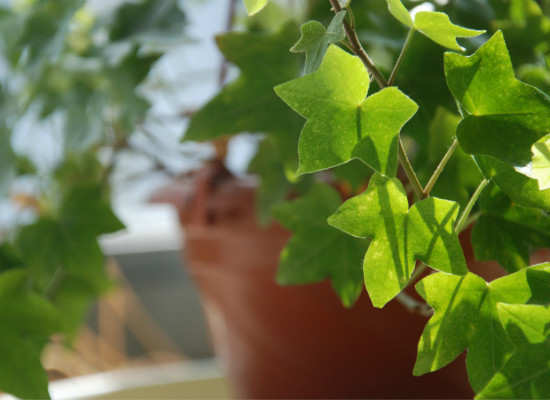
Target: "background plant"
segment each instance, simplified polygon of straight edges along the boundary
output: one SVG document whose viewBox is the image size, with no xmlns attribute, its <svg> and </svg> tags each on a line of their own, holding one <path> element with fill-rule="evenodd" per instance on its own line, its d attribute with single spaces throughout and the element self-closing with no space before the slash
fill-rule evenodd
<svg viewBox="0 0 550 400">
<path fill-rule="evenodd" d="M 21 398 L 48 398 L 47 376 L 40 362 L 40 353 L 53 334 L 63 335 L 69 344 L 86 316 L 90 304 L 101 294 L 115 286 L 106 272 L 97 236 L 124 228 L 111 209 L 110 178 L 120 154 L 142 151 L 133 139 L 134 135 L 149 133 L 151 105 L 140 86 L 167 50 L 183 42 L 186 19 L 176 1 L 144 1 L 118 5 L 103 13 L 81 0 L 17 2 L 0 10 L 1 47 L 3 59 L 0 130 L 0 190 L 3 210 L 16 211 L 14 221 L 3 221 L 0 239 L 0 389 Z M 19 144 L 22 123 L 32 127 L 32 140 L 43 146 L 30 155 Z"/>
</svg>

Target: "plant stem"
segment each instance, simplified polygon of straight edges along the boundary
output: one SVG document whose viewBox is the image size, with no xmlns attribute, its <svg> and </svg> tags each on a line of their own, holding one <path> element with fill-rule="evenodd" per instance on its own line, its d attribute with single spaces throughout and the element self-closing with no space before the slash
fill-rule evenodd
<svg viewBox="0 0 550 400">
<path fill-rule="evenodd" d="M 419 200 L 421 200 L 427 197 L 424 193 L 424 191 L 422 187 L 406 153 L 400 136 L 399 139 L 399 160 L 413 188 L 415 193 Z"/>
<path fill-rule="evenodd" d="M 61 286 L 64 282 L 67 276 L 65 270 L 60 267 L 58 267 L 51 281 L 48 286 L 44 292 L 44 296 L 48 301 L 52 301 L 55 297 Z"/>
<path fill-rule="evenodd" d="M 437 181 L 443 170 L 447 162 L 448 162 L 455 150 L 458 146 L 458 140 L 455 138 L 453 142 L 440 162 L 424 189 L 424 195 L 428 196 Z"/>
<path fill-rule="evenodd" d="M 406 293 L 402 291 L 396 296 L 396 300 L 400 302 L 406 308 L 412 312 L 417 313 L 424 316 L 431 316 L 433 313 L 433 309 L 427 304 L 416 300 Z"/>
<path fill-rule="evenodd" d="M 471 211 L 478 198 L 484 189 L 488 184 L 491 180 L 484 178 L 481 182 L 472 196 L 458 219 L 456 224 L 455 229 L 457 233 L 461 232 L 465 226 Z"/>
<path fill-rule="evenodd" d="M 367 69 L 372 75 L 382 90 L 387 87 L 390 86 L 381 73 L 367 54 L 361 44 L 355 31 L 346 19 L 344 19 L 343 24 L 352 51 L 360 58 Z M 417 196 L 420 200 L 427 197 L 424 193 L 424 191 L 405 151 L 401 138 L 399 138 L 399 160 L 404 169 L 407 176 L 414 189 Z M 340 5 L 338 0 L 329 0 L 335 13 L 342 11 L 342 7 Z M 408 37 L 406 42 L 410 42 L 410 37 Z"/>
<path fill-rule="evenodd" d="M 375 65 L 366 52 L 362 46 L 358 38 L 357 34 L 355 30 L 350 24 L 347 19 L 344 19 L 343 23 L 345 31 L 353 51 L 356 55 L 360 58 L 367 69 L 373 76 L 376 81 L 381 88 L 387 87 L 388 83 L 382 74 Z M 335 13 L 337 13 L 343 10 L 340 5 L 338 0 L 329 0 Z"/>
<path fill-rule="evenodd" d="M 392 86 L 404 58 L 404 56 L 413 36 L 415 29 L 411 28 L 410 28 L 399 56 L 393 69 L 388 80 L 388 86 Z"/>
</svg>

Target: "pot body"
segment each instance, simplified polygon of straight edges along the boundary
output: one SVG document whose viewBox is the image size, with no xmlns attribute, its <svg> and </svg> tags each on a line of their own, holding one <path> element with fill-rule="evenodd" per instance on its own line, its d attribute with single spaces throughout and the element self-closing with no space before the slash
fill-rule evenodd
<svg viewBox="0 0 550 400">
<path fill-rule="evenodd" d="M 160 195 L 156 200 L 177 203 L 185 233 L 185 259 L 191 275 L 198 286 L 213 341 L 214 350 L 230 380 L 237 398 L 471 398 L 473 394 L 468 383 L 463 356 L 442 370 L 418 378 L 412 375 L 418 341 L 427 318 L 411 313 L 395 300 L 382 309 L 373 308 L 365 292 L 350 310 L 343 307 L 328 282 L 301 286 L 280 287 L 274 280 L 280 251 L 291 235 L 278 225 L 263 229 L 257 227 L 254 215 L 254 188 L 239 181 L 226 180 L 215 189 L 215 196 L 201 196 L 201 205 L 188 199 L 189 190 L 183 188 Z M 189 211 L 192 203 L 201 210 Z"/>
</svg>

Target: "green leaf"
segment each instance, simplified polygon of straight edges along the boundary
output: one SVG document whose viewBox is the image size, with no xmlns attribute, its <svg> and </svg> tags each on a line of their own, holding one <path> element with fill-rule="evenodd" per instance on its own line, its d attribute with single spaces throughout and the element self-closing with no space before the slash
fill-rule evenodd
<svg viewBox="0 0 550 400">
<path fill-rule="evenodd" d="M 476 156 L 475 159 L 478 165 L 487 179 L 491 179 L 515 202 L 522 207 L 539 208 L 550 212 L 550 189 L 540 190 L 536 180 L 516 171 L 513 167 L 492 157 L 484 156 Z"/>
<path fill-rule="evenodd" d="M 28 270 L 16 268 L 0 274 L 0 355 L 0 390 L 8 392 L 21 398 L 49 398 L 47 376 L 40 363 L 40 351 L 41 345 L 51 334 L 58 332 L 61 325 L 61 316 L 50 303 L 30 290 Z"/>
<path fill-rule="evenodd" d="M 310 21 L 301 26 L 302 38 L 289 50 L 293 52 L 306 52 L 305 73 L 308 74 L 317 70 L 321 63 L 329 46 L 333 43 L 337 43 L 341 41 L 345 38 L 345 32 L 342 23 L 346 15 L 346 11 L 340 11 L 334 17 L 326 30 L 322 24 L 316 21 Z"/>
<path fill-rule="evenodd" d="M 452 273 L 465 274 L 467 270 L 461 247 L 454 231 L 453 224 L 458 212 L 458 203 L 432 198 L 414 204 L 409 213 L 406 193 L 399 179 L 390 179 L 376 173 L 372 176 L 366 192 L 345 202 L 328 220 L 330 224 L 353 236 L 373 239 L 365 255 L 363 264 L 365 285 L 374 306 L 381 307 L 398 294 L 408 282 L 415 265 L 415 257 L 436 269 Z"/>
<path fill-rule="evenodd" d="M 550 293 L 550 285 L 539 284 L 550 280 L 550 263 L 530 267 L 498 279 L 488 284 L 481 278 L 471 273 L 461 277 L 442 273 L 434 274 L 425 278 L 416 285 L 417 291 L 434 309 L 434 314 L 428 322 L 419 342 L 417 359 L 413 373 L 419 375 L 439 369 L 448 364 L 468 347 L 467 366 L 470 383 L 475 392 L 479 392 L 501 368 L 510 355 L 511 344 L 500 322 L 497 307 L 498 303 L 516 304 L 535 303 L 542 300 L 546 302 Z"/>
<path fill-rule="evenodd" d="M 480 199 L 480 206 L 482 214 L 476 223 L 472 231 L 472 242 L 476 259 L 480 261 L 497 260 L 509 273 L 527 267 L 529 263 L 531 248 L 545 248 L 550 247 L 550 216 L 541 210 L 530 208 L 525 208 L 518 206 L 496 186 L 492 185 L 485 190 Z"/>
<path fill-rule="evenodd" d="M 272 90 L 274 86 L 298 76 L 300 57 L 287 51 L 297 39 L 297 30 L 292 23 L 283 26 L 279 32 L 273 34 L 257 33 L 232 33 L 217 37 L 218 47 L 229 61 L 237 65 L 241 71 L 241 76 L 234 82 L 228 85 L 191 118 L 184 140 L 195 140 L 202 141 L 242 132 L 267 132 L 293 136 L 299 131 L 300 119 L 281 102 Z"/>
<path fill-rule="evenodd" d="M 244 2 L 247 12 L 249 16 L 253 15 L 260 11 L 268 4 L 269 0 L 244 0 Z"/>
<path fill-rule="evenodd" d="M 101 198 L 100 190 L 95 187 L 83 186 L 74 188 L 66 196 L 61 206 L 57 217 L 43 217 L 34 223 L 22 229 L 16 240 L 16 245 L 21 255 L 31 270 L 38 285 L 45 289 L 59 268 L 72 275 L 81 277 L 102 288 L 106 280 L 103 255 L 97 241 L 97 236 L 103 233 L 110 233 L 123 227 L 119 220 L 115 217 L 107 203 Z"/>
<path fill-rule="evenodd" d="M 442 46 L 455 50 L 466 50 L 457 44 L 457 37 L 469 37 L 478 36 L 486 31 L 483 31 L 470 29 L 455 25 L 450 21 L 448 15 L 442 12 L 422 11 L 415 14 L 414 22 L 409 12 L 402 3 L 401 0 L 387 0 L 389 11 L 396 19 L 412 29 L 417 30 L 430 39 Z"/>
<path fill-rule="evenodd" d="M 507 361 L 499 372 L 492 378 L 484 389 L 479 393 L 478 398 L 502 399 L 515 398 L 550 398 L 550 338 L 550 308 L 536 305 L 520 305 L 498 304 L 499 315 L 509 337 L 516 347 L 516 351 Z"/>
<path fill-rule="evenodd" d="M 48 391 L 48 381 L 46 372 L 40 362 L 40 350 L 31 342 L 26 340 L 4 327 L 0 327 L 0 353 L 2 357 L 0 361 L 0 390 L 14 395 L 22 399 L 50 399 Z"/>
<path fill-rule="evenodd" d="M 412 28 L 414 24 L 413 20 L 405 6 L 402 4 L 401 0 L 387 0 L 389 12 L 399 21 L 405 25 Z"/>
<path fill-rule="evenodd" d="M 524 166 L 532 160 L 531 147 L 538 140 L 547 134 L 550 124 L 550 98 L 538 89 L 518 81 L 514 76 L 514 72 L 502 33 L 498 32 L 471 56 L 467 57 L 454 53 L 445 53 L 445 71 L 449 87 L 453 95 L 459 103 L 465 117 L 460 123 L 457 130 L 457 137 L 464 151 L 471 154 L 492 156 L 513 166 Z"/>
<path fill-rule="evenodd" d="M 185 22 L 185 17 L 177 2 L 173 0 L 165 1 L 146 0 L 135 3 L 126 3 L 117 9 L 116 15 L 109 33 L 110 40 L 113 42 L 127 39 L 138 36 L 152 33 L 175 34 L 181 33 Z"/>
<path fill-rule="evenodd" d="M 465 49 L 457 43 L 456 37 L 469 37 L 478 36 L 486 31 L 475 30 L 466 28 L 452 24 L 447 14 L 439 12 L 423 11 L 416 14 L 413 27 L 435 42 L 444 47 L 460 51 L 464 51 Z"/>
<path fill-rule="evenodd" d="M 280 204 L 273 209 L 274 216 L 288 229 L 295 233 L 281 254 L 276 280 L 282 285 L 319 282 L 327 277 L 331 279 L 333 287 L 346 307 L 352 306 L 360 294 L 363 283 L 361 261 L 368 245 L 368 241 L 351 237 L 327 224 L 326 220 L 340 203 L 340 195 L 331 187 L 324 185 L 317 185 L 306 195 L 292 202 Z"/>
<path fill-rule="evenodd" d="M 370 78 L 360 59 L 331 44 L 319 69 L 313 73 L 275 87 L 275 91 L 289 106 L 308 119 L 302 131 L 298 149 L 300 160 L 298 174 L 314 172 L 345 163 L 353 159 L 358 158 L 377 171 L 388 176 L 395 176 L 397 171 L 398 137 L 400 129 L 413 116 L 417 109 L 417 105 L 395 87 L 386 88 L 365 99 L 368 91 Z"/>
<path fill-rule="evenodd" d="M 534 144 L 532 148 L 533 156 L 530 176 L 538 181 L 539 187 L 542 190 L 550 189 L 550 134 L 544 137 Z"/>
</svg>

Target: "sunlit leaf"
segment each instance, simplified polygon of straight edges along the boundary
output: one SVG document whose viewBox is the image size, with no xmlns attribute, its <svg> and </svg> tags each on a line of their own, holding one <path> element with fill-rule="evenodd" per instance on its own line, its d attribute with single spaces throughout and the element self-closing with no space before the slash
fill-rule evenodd
<svg viewBox="0 0 550 400">
<path fill-rule="evenodd" d="M 398 137 L 400 129 L 414 114 L 417 108 L 415 103 L 395 87 L 386 88 L 365 99 L 368 91 L 370 78 L 360 59 L 333 45 L 328 50 L 318 70 L 305 76 L 275 87 L 277 93 L 289 106 L 308 119 L 301 133 L 298 150 L 300 162 L 297 174 L 308 173 L 329 168 L 358 158 L 377 171 L 388 176 L 395 176 L 397 171 Z"/>
<path fill-rule="evenodd" d="M 414 30 L 417 30 L 430 39 L 442 46 L 450 49 L 463 51 L 466 50 L 457 43 L 457 38 L 478 36 L 485 31 L 470 29 L 453 24 L 450 20 L 447 14 L 441 12 L 427 11 L 421 11 L 416 13 L 413 20 L 409 12 L 400 0 L 386 0 L 388 4 L 388 9 L 393 16 L 402 23 Z"/>
<path fill-rule="evenodd" d="M 365 285 L 374 306 L 381 307 L 398 294 L 403 287 L 407 284 L 415 266 L 416 257 L 436 269 L 452 273 L 463 274 L 467 272 L 463 254 L 453 227 L 458 211 L 458 203 L 434 198 L 430 198 L 414 204 L 409 212 L 407 197 L 399 179 L 390 179 L 376 173 L 371 177 L 367 191 L 345 202 L 329 219 L 329 223 L 353 236 L 364 238 L 372 238 L 372 242 L 364 257 L 363 265 Z"/>
<path fill-rule="evenodd" d="M 475 392 L 480 392 L 494 375 L 498 373 L 511 354 L 512 345 L 500 321 L 497 307 L 498 303 L 517 304 L 536 304 L 547 300 L 550 295 L 550 285 L 539 284 L 550 280 L 550 263 L 527 268 L 488 283 L 476 275 L 469 273 L 464 276 L 457 276 L 440 273 L 428 276 L 416 285 L 418 293 L 434 308 L 434 314 L 427 324 L 419 342 L 417 361 L 414 368 L 414 375 L 420 375 L 442 368 L 468 348 L 467 366 L 470 383 Z"/>
</svg>

